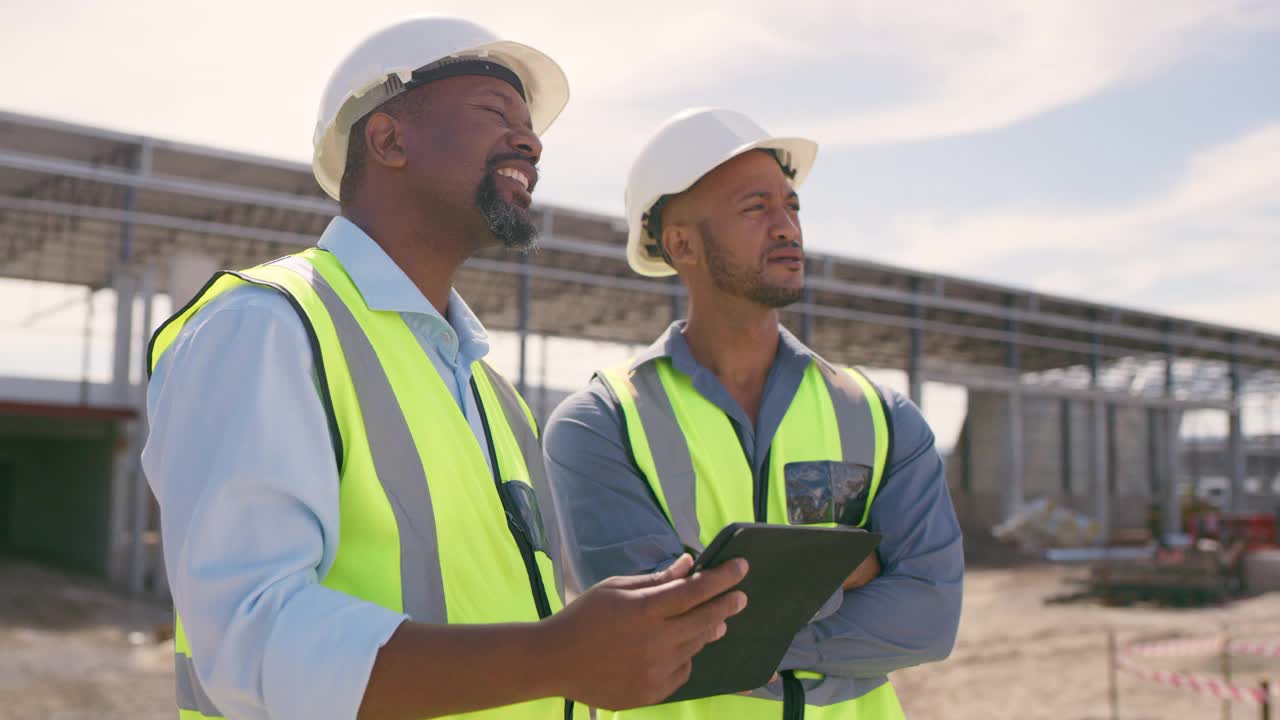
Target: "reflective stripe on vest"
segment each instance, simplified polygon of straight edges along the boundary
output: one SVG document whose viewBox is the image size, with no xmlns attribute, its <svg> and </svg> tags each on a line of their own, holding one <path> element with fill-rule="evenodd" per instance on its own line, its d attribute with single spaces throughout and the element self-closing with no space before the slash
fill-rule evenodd
<svg viewBox="0 0 1280 720">
<path fill-rule="evenodd" d="M 874 386 L 856 369 L 837 369 L 818 357 L 810 363 L 770 445 L 761 478 L 756 478 L 729 417 L 694 388 L 689 377 L 674 369 L 667 357 L 638 364 L 616 367 L 598 373 L 620 406 L 633 459 L 684 546 L 699 552 L 728 522 L 761 520 L 791 525 L 794 497 L 789 501 L 787 485 L 812 467 L 832 474 L 835 463 L 866 467 L 865 504 L 849 524 L 866 526 L 872 504 L 881 486 L 890 453 L 891 435 L 887 407 Z M 837 720 L 891 720 L 903 716 L 893 689 L 887 682 L 855 698 L 853 686 L 839 678 L 797 672 L 805 691 L 804 717 Z M 704 720 L 723 717 L 776 720 L 782 716 L 783 703 L 774 700 L 737 696 L 720 696 L 599 716 L 603 719 Z M 831 497 L 831 515 L 825 523 L 806 518 L 805 524 L 834 525 L 836 499 Z M 756 497 L 757 485 L 763 486 L 765 497 Z"/>
<path fill-rule="evenodd" d="M 503 494 L 532 497 L 545 479 L 532 416 L 512 386 L 483 362 L 473 364 L 473 387 L 492 448 L 482 448 L 446 386 L 434 367 L 398 313 L 370 311 L 334 256 L 313 249 L 247 271 L 216 275 L 196 299 L 159 329 L 153 341 L 149 361 L 151 369 L 190 318 L 213 298 L 235 287 L 251 283 L 281 292 L 297 310 L 312 341 L 317 375 L 331 421 L 340 471 L 339 507 L 341 535 L 334 562 L 321 584 L 430 623 L 479 623 L 533 621 L 560 608 L 559 596 L 552 590 L 537 598 L 534 589 L 553 590 L 554 566 L 544 550 L 532 551 L 529 565 L 508 526 Z M 180 617 L 174 628 L 178 699 L 182 717 L 215 717 L 220 714 L 199 683 Z M 469 715 L 476 718 L 562 718 L 567 713 L 564 700 L 547 699 Z M 528 492 L 503 493 L 508 487 L 531 488 Z M 489 452 L 498 484 L 484 460 Z M 531 516 L 538 520 L 537 502 L 532 502 Z"/>
</svg>

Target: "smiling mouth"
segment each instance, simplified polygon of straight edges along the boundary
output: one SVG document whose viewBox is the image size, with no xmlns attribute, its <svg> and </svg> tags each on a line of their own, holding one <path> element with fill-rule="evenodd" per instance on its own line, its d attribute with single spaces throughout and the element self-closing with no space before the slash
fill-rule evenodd
<svg viewBox="0 0 1280 720">
<path fill-rule="evenodd" d="M 529 192 L 530 184 L 529 178 L 522 172 L 513 168 L 501 168 L 496 171 L 497 175 L 511 179 L 522 187 L 525 192 Z"/>
</svg>

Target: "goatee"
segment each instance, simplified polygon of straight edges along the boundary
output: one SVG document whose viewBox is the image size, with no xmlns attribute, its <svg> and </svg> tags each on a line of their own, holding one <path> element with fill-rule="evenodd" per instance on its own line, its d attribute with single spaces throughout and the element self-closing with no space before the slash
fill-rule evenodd
<svg viewBox="0 0 1280 720">
<path fill-rule="evenodd" d="M 489 228 L 497 240 L 505 247 L 527 253 L 536 247 L 538 235 L 538 227 L 530 220 L 526 211 L 513 205 L 502 197 L 497 186 L 495 168 L 490 168 L 477 191 L 476 203 Z"/>
</svg>

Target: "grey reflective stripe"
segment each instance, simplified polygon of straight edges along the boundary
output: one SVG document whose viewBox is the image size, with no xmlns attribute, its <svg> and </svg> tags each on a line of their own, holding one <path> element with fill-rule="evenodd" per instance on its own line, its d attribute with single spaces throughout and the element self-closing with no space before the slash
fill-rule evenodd
<svg viewBox="0 0 1280 720">
<path fill-rule="evenodd" d="M 548 556 L 552 559 L 555 570 L 554 582 L 561 598 L 565 598 L 565 579 L 563 574 L 570 565 L 565 560 L 560 523 L 560 517 L 545 469 L 539 440 L 514 387 L 485 361 L 479 361 L 480 366 L 497 397 L 507 425 L 512 431 L 525 463 L 529 475 L 528 482 L 532 486 L 549 544 Z"/>
<path fill-rule="evenodd" d="M 206 716 L 221 718 L 222 714 L 205 692 L 199 680 L 192 660 L 189 656 L 179 653 L 175 653 L 175 672 L 177 705 L 182 710 L 196 711 Z"/>
<path fill-rule="evenodd" d="M 536 490 L 539 486 L 547 487 L 545 468 L 541 462 L 541 449 L 533 427 L 514 388 L 500 375 L 484 361 L 479 362 L 489 383 L 494 390 L 507 424 L 511 429 L 523 456 L 530 476 L 529 480 Z"/>
<path fill-rule="evenodd" d="M 818 359 L 816 363 L 826 383 L 836 416 L 844 462 L 858 463 L 875 469 L 875 432 L 868 398 L 854 379 L 845 370 L 834 367 L 824 360 Z"/>
<path fill-rule="evenodd" d="M 389 499 L 398 526 L 403 611 L 417 622 L 447 623 L 447 613 L 432 504 L 425 472 L 417 447 L 390 382 L 369 339 L 350 310 L 312 264 L 301 258 L 290 256 L 273 262 L 303 277 L 320 298 L 332 321 L 347 363 L 362 416 L 376 474 Z"/>
<path fill-rule="evenodd" d="M 673 525 L 682 543 L 686 546 L 698 551 L 704 550 L 696 510 L 696 473 L 685 436 L 681 429 L 657 368 L 657 362 L 646 362 L 631 372 L 631 382 L 635 392 L 635 403 Z"/>
</svg>

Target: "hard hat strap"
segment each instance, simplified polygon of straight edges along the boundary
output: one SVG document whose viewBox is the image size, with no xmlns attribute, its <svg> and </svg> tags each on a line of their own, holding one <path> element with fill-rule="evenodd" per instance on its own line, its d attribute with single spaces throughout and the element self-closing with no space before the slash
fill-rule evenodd
<svg viewBox="0 0 1280 720">
<path fill-rule="evenodd" d="M 441 59 L 412 72 L 411 80 L 403 83 L 397 75 L 391 74 L 364 94 L 351 99 L 342 108 L 335 119 L 335 124 L 340 133 L 346 133 L 356 122 L 393 98 L 407 91 L 447 77 L 478 75 L 494 77 L 510 84 L 527 100 L 522 82 L 515 72 L 491 60 L 485 60 L 471 57 Z"/>
<path fill-rule="evenodd" d="M 462 57 L 464 58 L 446 58 L 414 71 L 410 81 L 403 86 L 408 90 L 436 81 L 451 77 L 462 76 L 489 76 L 505 81 L 518 91 L 522 98 L 528 100 L 522 81 L 517 74 L 508 68 L 490 60 Z"/>
</svg>

